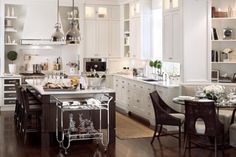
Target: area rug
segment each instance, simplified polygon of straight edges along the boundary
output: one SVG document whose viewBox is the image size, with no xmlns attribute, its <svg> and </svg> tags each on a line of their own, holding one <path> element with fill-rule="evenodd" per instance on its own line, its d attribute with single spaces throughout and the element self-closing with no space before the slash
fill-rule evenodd
<svg viewBox="0 0 236 157">
<path fill-rule="evenodd" d="M 130 119 L 130 118 L 119 113 L 116 113 L 116 135 L 119 139 L 123 140 L 128 139 L 139 138 L 152 137 L 154 132 L 154 131 L 147 127 L 139 123 L 134 120 Z"/>
</svg>

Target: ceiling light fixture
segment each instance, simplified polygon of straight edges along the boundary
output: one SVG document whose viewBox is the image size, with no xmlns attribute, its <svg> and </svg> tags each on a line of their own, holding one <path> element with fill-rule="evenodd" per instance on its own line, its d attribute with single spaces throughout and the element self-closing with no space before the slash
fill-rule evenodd
<svg viewBox="0 0 236 157">
<path fill-rule="evenodd" d="M 61 31 L 60 28 L 61 30 L 61 24 L 59 22 L 59 13 L 60 15 L 59 8 L 59 0 L 57 0 L 57 23 L 55 25 L 55 29 L 56 29 L 54 33 L 52 34 L 51 38 L 53 42 L 65 41 L 64 40 L 64 35 Z"/>
<path fill-rule="evenodd" d="M 78 27 L 79 21 L 74 19 L 75 14 L 74 11 L 74 0 L 72 0 L 72 19 L 70 25 L 71 25 L 69 30 L 66 35 L 66 42 L 69 44 L 79 44 L 81 40 L 80 31 L 79 33 Z"/>
</svg>

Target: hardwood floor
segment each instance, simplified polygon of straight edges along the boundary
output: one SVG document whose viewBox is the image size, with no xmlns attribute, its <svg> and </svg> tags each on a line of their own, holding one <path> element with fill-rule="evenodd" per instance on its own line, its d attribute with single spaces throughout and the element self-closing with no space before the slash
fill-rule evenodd
<svg viewBox="0 0 236 157">
<path fill-rule="evenodd" d="M 160 143 L 156 139 L 153 146 L 150 143 L 151 138 L 136 139 L 126 140 L 120 140 L 116 137 L 116 143 L 110 146 L 107 153 L 104 153 L 102 148 L 97 146 L 94 142 L 74 143 L 69 150 L 68 157 L 131 157 L 180 157 L 178 146 L 178 140 L 171 137 L 161 137 Z M 0 157 L 61 157 L 66 156 L 60 153 L 60 149 L 56 146 L 51 147 L 51 148 L 46 150 L 40 148 L 40 138 L 36 134 L 32 134 L 28 139 L 27 144 L 24 145 L 22 139 L 17 133 L 14 126 L 13 113 L 11 112 L 0 112 Z M 213 157 L 214 155 L 213 151 L 202 149 L 196 149 L 192 151 L 192 157 Z M 236 152 L 236 148 L 231 148 L 226 150 L 225 149 L 224 157 L 235 157 Z M 223 156 L 219 151 L 219 157 Z M 186 156 L 190 156 L 187 153 Z"/>
</svg>

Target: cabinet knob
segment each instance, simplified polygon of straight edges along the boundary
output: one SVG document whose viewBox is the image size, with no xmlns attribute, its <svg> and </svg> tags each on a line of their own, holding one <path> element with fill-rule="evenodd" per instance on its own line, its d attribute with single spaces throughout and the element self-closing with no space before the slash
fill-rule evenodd
<svg viewBox="0 0 236 157">
<path fill-rule="evenodd" d="M 174 58 L 170 57 L 168 59 L 172 60 Z"/>
</svg>

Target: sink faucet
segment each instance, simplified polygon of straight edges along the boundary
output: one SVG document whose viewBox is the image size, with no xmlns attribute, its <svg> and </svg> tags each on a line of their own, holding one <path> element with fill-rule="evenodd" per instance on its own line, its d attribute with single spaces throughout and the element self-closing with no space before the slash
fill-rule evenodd
<svg viewBox="0 0 236 157">
<path fill-rule="evenodd" d="M 169 78 L 169 74 L 165 72 L 163 72 L 163 81 L 167 81 Z"/>
</svg>

